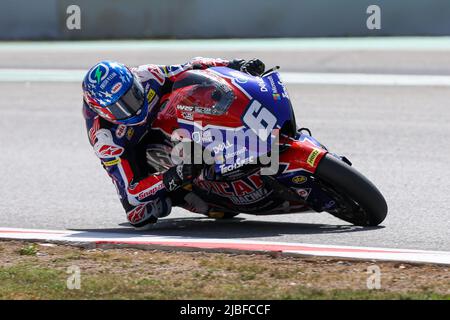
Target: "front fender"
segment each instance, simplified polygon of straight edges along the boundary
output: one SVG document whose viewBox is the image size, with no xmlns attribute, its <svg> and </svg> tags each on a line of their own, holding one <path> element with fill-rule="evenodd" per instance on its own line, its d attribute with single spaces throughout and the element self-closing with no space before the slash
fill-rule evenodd
<svg viewBox="0 0 450 320">
<path fill-rule="evenodd" d="M 279 162 L 282 167 L 280 174 L 284 175 L 285 174 L 302 170 L 314 174 L 320 161 L 328 152 L 325 147 L 316 140 L 310 136 L 305 135 L 301 135 L 298 140 L 291 140 L 289 148 L 280 154 Z"/>
</svg>

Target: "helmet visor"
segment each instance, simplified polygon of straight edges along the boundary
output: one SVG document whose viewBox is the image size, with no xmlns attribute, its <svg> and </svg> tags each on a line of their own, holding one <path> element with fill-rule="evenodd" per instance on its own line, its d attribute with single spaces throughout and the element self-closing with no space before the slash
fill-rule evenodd
<svg viewBox="0 0 450 320">
<path fill-rule="evenodd" d="M 144 89 L 139 81 L 134 78 L 133 83 L 129 90 L 115 103 L 106 107 L 108 111 L 112 113 L 116 120 L 122 120 L 130 118 L 136 115 L 141 110 L 144 105 L 145 99 Z"/>
</svg>

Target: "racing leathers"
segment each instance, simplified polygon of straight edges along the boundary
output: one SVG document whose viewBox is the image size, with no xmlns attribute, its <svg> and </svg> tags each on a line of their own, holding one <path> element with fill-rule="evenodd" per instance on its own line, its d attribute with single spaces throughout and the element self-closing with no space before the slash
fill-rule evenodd
<svg viewBox="0 0 450 320">
<path fill-rule="evenodd" d="M 160 150 L 167 150 L 171 147 L 167 139 L 160 131 L 152 129 L 151 124 L 152 118 L 150 114 L 145 123 L 132 126 L 111 123 L 98 115 L 84 102 L 83 107 L 83 114 L 85 118 L 89 140 L 97 156 L 115 185 L 129 223 L 138 228 L 156 222 L 158 218 L 166 216 L 170 213 L 172 206 L 185 204 L 186 194 L 181 187 L 185 178 L 189 178 L 192 172 L 186 172 L 186 168 L 181 165 L 163 169 L 149 165 L 152 155 L 148 153 L 149 147 L 154 150 L 153 157 L 161 154 Z M 145 91 L 145 95 L 151 110 L 158 110 L 160 98 L 171 92 L 173 81 L 175 76 L 187 70 L 196 69 L 204 69 L 215 66 L 225 66 L 249 72 L 259 72 L 259 69 L 254 71 L 255 66 L 261 68 L 261 64 L 252 60 L 246 62 L 236 59 L 231 61 L 199 57 L 181 65 L 157 65 L 151 64 L 143 65 L 130 69 L 139 80 Z"/>
</svg>

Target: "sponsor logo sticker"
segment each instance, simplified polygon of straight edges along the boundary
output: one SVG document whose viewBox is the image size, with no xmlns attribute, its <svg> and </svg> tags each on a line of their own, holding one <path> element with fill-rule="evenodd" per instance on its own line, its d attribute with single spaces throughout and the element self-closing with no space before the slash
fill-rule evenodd
<svg viewBox="0 0 450 320">
<path fill-rule="evenodd" d="M 133 138 L 134 133 L 134 129 L 131 127 L 130 127 L 127 132 L 127 139 L 130 140 L 131 140 L 132 136 Z"/>
<path fill-rule="evenodd" d="M 220 169 L 222 174 L 224 174 L 237 169 L 245 165 L 249 164 L 254 163 L 254 158 L 255 157 L 251 156 L 248 158 L 242 159 L 238 158 L 234 164 L 229 164 L 231 165 L 224 164 L 220 165 Z"/>
<path fill-rule="evenodd" d="M 103 162 L 103 164 L 107 167 L 119 164 L 121 160 L 119 157 L 118 159 L 116 159 L 109 161 Z"/>
<path fill-rule="evenodd" d="M 306 200 L 308 197 L 311 191 L 311 189 L 307 188 L 309 189 L 297 189 L 297 194 L 301 197 Z"/>
<path fill-rule="evenodd" d="M 181 116 L 185 119 L 191 121 L 193 121 L 194 118 L 193 113 L 189 112 L 181 112 Z"/>
<path fill-rule="evenodd" d="M 292 182 L 296 184 L 302 184 L 307 181 L 307 178 L 305 176 L 299 175 L 300 176 L 296 176 L 292 178 Z"/>
<path fill-rule="evenodd" d="M 126 132 L 127 127 L 126 126 L 121 124 L 121 125 L 118 126 L 115 133 L 116 133 L 117 138 L 119 138 L 119 139 L 124 137 Z"/>
<path fill-rule="evenodd" d="M 155 98 L 156 94 L 155 90 L 151 89 L 150 89 L 147 94 L 147 101 L 149 105 L 153 100 Z"/>
<path fill-rule="evenodd" d="M 99 63 L 101 64 L 98 64 L 97 68 L 93 69 L 90 73 L 88 78 L 90 83 L 96 84 L 100 84 L 103 80 L 105 80 L 109 72 L 109 67 L 105 64 L 103 63 Z"/>
<path fill-rule="evenodd" d="M 228 73 L 233 76 L 235 81 L 242 84 L 247 83 L 249 79 L 246 75 L 238 71 L 232 71 Z"/>
<path fill-rule="evenodd" d="M 186 111 L 190 112 L 194 110 L 194 107 L 192 106 L 181 105 L 177 105 L 177 109 L 182 111 Z"/>
<path fill-rule="evenodd" d="M 114 94 L 118 92 L 122 87 L 122 83 L 118 82 L 120 83 L 117 83 L 113 86 L 111 90 L 111 94 Z"/>
<path fill-rule="evenodd" d="M 164 188 L 163 182 L 159 182 L 154 186 L 148 189 L 141 192 L 138 196 L 138 200 L 141 200 L 146 198 L 150 196 L 155 194 L 160 190 Z"/>
<path fill-rule="evenodd" d="M 310 154 L 307 159 L 307 164 L 311 166 L 312 167 L 314 167 L 316 161 L 318 156 L 319 156 L 321 150 L 314 148 L 312 152 Z"/>
<path fill-rule="evenodd" d="M 268 90 L 266 86 L 266 83 L 265 83 L 263 78 L 257 78 L 257 82 L 261 92 L 268 92 Z"/>
</svg>

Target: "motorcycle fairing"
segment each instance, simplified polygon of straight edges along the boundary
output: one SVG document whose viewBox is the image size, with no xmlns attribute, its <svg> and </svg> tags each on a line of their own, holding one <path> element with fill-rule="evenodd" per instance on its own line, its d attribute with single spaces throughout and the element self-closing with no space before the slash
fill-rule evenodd
<svg viewBox="0 0 450 320">
<path fill-rule="evenodd" d="M 228 190 L 233 183 L 233 176 L 229 176 L 215 187 L 210 184 L 193 186 L 211 206 L 238 212 L 245 212 L 255 214 L 272 214 L 304 211 L 308 207 L 318 211 L 332 212 L 338 209 L 338 205 L 322 182 L 314 176 L 317 166 L 328 151 L 322 144 L 311 136 L 296 132 L 294 115 L 288 95 L 277 72 L 272 72 L 262 77 L 253 77 L 235 70 L 220 67 L 199 71 L 188 71 L 178 76 L 172 93 L 161 98 L 161 107 L 153 126 L 160 129 L 169 137 L 175 129 L 182 128 L 188 132 L 190 138 L 204 147 L 215 149 L 221 157 L 227 157 L 235 152 L 237 143 L 227 140 L 221 145 L 212 145 L 214 129 L 225 137 L 227 132 L 238 132 L 245 129 L 257 135 L 252 125 L 245 121 L 245 115 L 252 114 L 256 120 L 263 109 L 277 118 L 272 124 L 273 128 L 281 130 L 280 145 L 288 146 L 280 155 L 280 170 L 274 178 L 283 186 L 290 189 L 299 196 L 299 201 L 284 200 L 268 189 L 267 197 L 258 202 L 241 205 L 208 191 L 215 188 Z M 215 105 L 209 98 L 215 98 L 218 102 L 216 110 L 211 110 Z M 221 173 L 220 163 L 216 162 L 216 172 Z M 231 159 L 233 164 L 237 163 L 236 153 Z M 272 143 L 272 135 L 266 142 Z M 237 168 L 232 166 L 230 172 Z"/>
<path fill-rule="evenodd" d="M 283 127 L 290 126 L 289 134 L 293 137 L 295 134 L 295 117 L 288 93 L 282 81 L 278 72 L 274 71 L 267 74 L 262 77 L 255 77 L 242 72 L 225 67 L 216 67 L 208 70 L 216 73 L 222 77 L 224 77 L 230 81 L 233 86 L 243 93 L 250 101 L 255 100 L 264 108 L 268 111 L 266 113 L 269 118 L 269 113 L 276 117 L 276 122 L 269 126 L 263 126 L 266 130 L 270 131 L 273 129 L 282 129 Z M 243 125 L 250 129 L 256 129 L 245 122 L 245 113 L 242 113 L 243 117 Z"/>
<path fill-rule="evenodd" d="M 289 147 L 283 152 L 280 155 L 279 161 L 281 169 L 280 171 L 282 174 L 302 170 L 312 173 L 314 173 L 320 161 L 327 152 L 320 142 L 308 135 L 301 134 L 295 139 L 289 139 L 288 143 Z M 282 139 L 281 143 L 285 143 Z"/>
<path fill-rule="evenodd" d="M 217 67 L 206 70 L 196 70 L 188 71 L 178 76 L 174 84 L 174 89 L 168 100 L 166 107 L 162 109 L 155 122 L 155 126 L 167 127 L 166 122 L 172 126 L 167 133 L 171 133 L 174 129 L 173 116 L 177 119 L 179 128 L 185 129 L 190 137 L 211 153 L 215 166 L 216 173 L 222 174 L 233 171 L 247 164 L 256 163 L 261 157 L 269 154 L 273 143 L 279 131 L 288 128 L 291 134 L 295 129 L 295 122 L 294 115 L 287 92 L 276 71 L 262 77 L 255 77 L 224 67 Z"/>
</svg>

